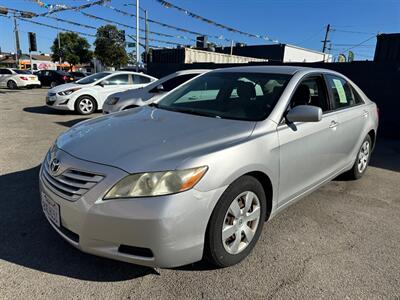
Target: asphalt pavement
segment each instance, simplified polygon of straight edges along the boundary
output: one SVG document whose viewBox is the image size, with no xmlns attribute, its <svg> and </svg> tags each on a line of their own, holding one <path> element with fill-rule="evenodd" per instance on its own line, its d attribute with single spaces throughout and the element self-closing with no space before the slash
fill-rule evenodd
<svg viewBox="0 0 400 300">
<path fill-rule="evenodd" d="M 47 222 L 41 210 L 38 189 L 38 173 L 40 164 L 46 152 L 58 134 L 86 118 L 72 113 L 58 112 L 44 106 L 45 89 L 11 91 L 0 88 L 0 299 L 85 299 L 89 298 L 104 299 L 193 299 L 251 298 L 256 299 L 308 299 L 312 298 L 353 299 L 400 299 L 400 141 L 388 140 L 379 137 L 371 165 L 363 179 L 356 181 L 335 180 L 287 209 L 271 221 L 265 223 L 262 235 L 251 256 L 238 265 L 224 269 L 213 269 L 205 263 L 199 263 L 175 269 L 152 269 L 97 257 L 82 253 L 63 241 Z"/>
</svg>

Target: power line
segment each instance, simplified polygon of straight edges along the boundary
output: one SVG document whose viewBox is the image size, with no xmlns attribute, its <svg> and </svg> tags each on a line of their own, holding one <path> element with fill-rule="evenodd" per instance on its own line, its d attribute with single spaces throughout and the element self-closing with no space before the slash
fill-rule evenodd
<svg viewBox="0 0 400 300">
<path fill-rule="evenodd" d="M 63 28 L 56 26 L 51 25 L 39 22 L 34 21 L 30 19 L 20 18 L 22 17 L 18 17 L 16 18 L 22 21 L 32 23 L 37 25 L 46 27 L 58 30 L 62 30 L 63 31 L 75 33 L 86 36 L 92 37 L 96 37 L 95 35 L 81 32 L 77 31 L 75 31 Z"/>
<path fill-rule="evenodd" d="M 57 21 L 66 23 L 77 26 L 85 28 L 94 29 L 96 30 L 97 28 L 93 26 L 82 24 L 76 22 L 63 19 L 51 16 L 44 16 L 47 18 L 52 19 Z"/>
<path fill-rule="evenodd" d="M 346 52 L 353 49 L 358 47 L 373 39 L 373 38 L 377 38 L 376 37 L 375 33 L 374 35 L 363 41 L 353 46 L 348 48 L 349 49 L 347 49 L 342 52 Z"/>
<path fill-rule="evenodd" d="M 371 32 L 356 31 L 352 31 L 346 30 L 336 29 L 337 28 L 331 30 L 333 31 L 345 33 L 360 34 L 365 34 L 367 35 L 376 34 Z"/>
<path fill-rule="evenodd" d="M 110 23 L 116 24 L 121 26 L 127 28 L 131 29 L 136 30 L 136 27 L 132 26 L 116 21 L 101 17 L 91 14 L 81 11 L 80 12 L 80 13 L 90 18 L 104 21 Z M 197 40 L 181 36 L 180 35 L 176 36 L 159 32 L 149 31 L 152 34 L 165 37 L 172 38 L 177 38 L 189 40 L 194 41 L 196 41 Z M 141 32 L 145 32 L 145 29 L 140 29 Z"/>
<path fill-rule="evenodd" d="M 166 28 L 173 29 L 177 31 L 179 31 L 195 35 L 203 35 L 211 37 L 219 40 L 232 41 L 229 39 L 227 39 L 222 36 L 216 36 L 193 31 L 180 27 L 179 27 L 161 22 L 153 19 L 148 19 L 148 22 L 159 25 Z M 125 11 L 106 4 L 102 6 L 110 9 L 123 15 L 132 17 L 136 17 L 136 15 Z M 140 17 L 140 19 L 144 20 L 146 18 Z"/>
</svg>

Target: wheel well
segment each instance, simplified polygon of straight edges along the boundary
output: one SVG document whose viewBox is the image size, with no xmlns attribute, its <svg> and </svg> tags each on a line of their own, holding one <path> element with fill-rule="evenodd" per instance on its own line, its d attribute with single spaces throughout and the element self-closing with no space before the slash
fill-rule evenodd
<svg viewBox="0 0 400 300">
<path fill-rule="evenodd" d="M 375 144 L 376 134 L 374 130 L 370 130 L 368 133 L 369 137 L 370 136 L 372 144 L 372 148 L 374 148 Z"/>
<path fill-rule="evenodd" d="M 272 183 L 269 177 L 265 173 L 258 171 L 254 171 L 249 173 L 245 174 L 253 177 L 259 181 L 263 188 L 265 193 L 267 203 L 267 209 L 266 220 L 268 220 L 272 209 L 273 199 L 273 190 Z"/>
</svg>

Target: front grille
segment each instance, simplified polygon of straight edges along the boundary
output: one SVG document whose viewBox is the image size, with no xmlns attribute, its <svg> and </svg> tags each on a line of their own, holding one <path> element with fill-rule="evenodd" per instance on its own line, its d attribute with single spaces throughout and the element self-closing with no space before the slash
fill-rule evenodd
<svg viewBox="0 0 400 300">
<path fill-rule="evenodd" d="M 50 155 L 48 155 L 44 163 L 42 174 L 42 178 L 46 186 L 57 195 L 70 201 L 76 201 L 93 187 L 105 177 L 103 175 L 97 174 L 91 172 L 74 169 L 68 169 L 63 172 L 59 175 L 55 176 L 51 175 L 49 170 L 50 160 Z"/>
</svg>

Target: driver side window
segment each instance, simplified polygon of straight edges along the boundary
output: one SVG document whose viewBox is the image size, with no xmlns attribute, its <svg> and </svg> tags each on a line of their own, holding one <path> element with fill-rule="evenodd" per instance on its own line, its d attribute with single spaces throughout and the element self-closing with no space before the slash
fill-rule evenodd
<svg viewBox="0 0 400 300">
<path fill-rule="evenodd" d="M 322 109 L 322 112 L 325 112 L 329 110 L 329 106 L 328 103 L 326 90 L 324 82 L 322 76 L 312 76 L 314 77 L 309 77 L 303 80 L 297 88 L 291 99 L 290 108 L 300 105 L 311 105 L 319 107 Z"/>
</svg>

